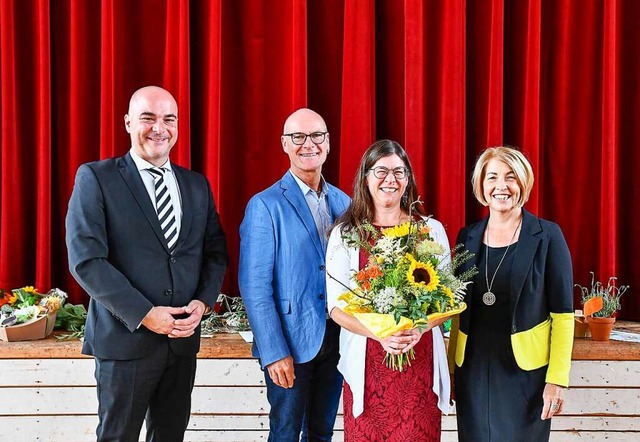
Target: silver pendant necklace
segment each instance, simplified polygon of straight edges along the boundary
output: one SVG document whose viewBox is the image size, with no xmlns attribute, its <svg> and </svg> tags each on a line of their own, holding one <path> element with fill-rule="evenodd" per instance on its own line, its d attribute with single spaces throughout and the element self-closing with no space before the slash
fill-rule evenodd
<svg viewBox="0 0 640 442">
<path fill-rule="evenodd" d="M 487 227 L 485 233 L 486 246 L 485 248 L 486 252 L 485 261 L 485 275 L 487 287 L 487 290 L 482 297 L 482 300 L 485 305 L 490 306 L 494 304 L 496 300 L 496 296 L 492 291 L 493 284 L 496 276 L 500 267 L 506 256 L 510 246 L 513 242 L 515 238 L 517 232 L 520 227 L 522 222 L 522 218 L 521 218 L 502 257 L 499 262 L 493 275 L 490 283 L 488 276 L 488 255 L 490 246 L 489 241 L 489 225 L 487 222 Z"/>
</svg>

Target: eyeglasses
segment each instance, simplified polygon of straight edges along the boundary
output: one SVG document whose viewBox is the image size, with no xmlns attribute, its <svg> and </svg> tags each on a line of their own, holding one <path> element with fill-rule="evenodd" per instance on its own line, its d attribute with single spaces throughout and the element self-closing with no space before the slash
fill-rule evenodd
<svg viewBox="0 0 640 442">
<path fill-rule="evenodd" d="M 282 135 L 291 137 L 293 144 L 298 145 L 304 145 L 308 137 L 312 138 L 311 139 L 312 143 L 316 144 L 320 144 L 324 142 L 327 132 L 314 132 L 310 134 L 306 134 L 301 132 L 297 132 L 293 133 L 286 134 Z"/>
<path fill-rule="evenodd" d="M 408 174 L 407 168 L 403 167 L 398 167 L 393 169 L 389 169 L 383 166 L 379 166 L 374 168 L 369 169 L 369 171 L 373 171 L 374 176 L 378 179 L 385 179 L 389 173 L 393 173 L 395 179 L 400 180 L 405 179 Z"/>
</svg>

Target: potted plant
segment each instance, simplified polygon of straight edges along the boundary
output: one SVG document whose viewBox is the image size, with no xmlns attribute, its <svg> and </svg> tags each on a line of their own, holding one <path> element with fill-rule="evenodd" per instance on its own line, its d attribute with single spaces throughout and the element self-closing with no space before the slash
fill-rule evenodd
<svg viewBox="0 0 640 442">
<path fill-rule="evenodd" d="M 584 313 L 590 328 L 593 340 L 602 341 L 608 341 L 615 319 L 616 312 L 621 309 L 620 298 L 628 289 L 629 285 L 616 286 L 617 277 L 610 277 L 607 282 L 606 286 L 599 281 L 596 281 L 594 272 L 591 272 L 591 287 L 586 287 L 576 284 L 582 293 L 582 301 Z"/>
<path fill-rule="evenodd" d="M 53 330 L 56 318 L 56 313 L 64 303 L 67 297 L 66 293 L 59 289 L 53 289 L 45 294 L 41 294 L 31 285 L 6 292 L 2 291 L 0 298 L 0 340 L 7 341 L 18 341 L 42 339 L 49 335 Z"/>
</svg>

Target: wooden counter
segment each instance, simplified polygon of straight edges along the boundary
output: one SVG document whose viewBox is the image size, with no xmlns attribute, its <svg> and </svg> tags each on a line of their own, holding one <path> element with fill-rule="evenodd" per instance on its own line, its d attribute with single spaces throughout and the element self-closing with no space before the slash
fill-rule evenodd
<svg viewBox="0 0 640 442">
<path fill-rule="evenodd" d="M 79 340 L 61 341 L 56 339 L 55 335 L 60 333 L 56 332 L 45 339 L 33 341 L 11 342 L 0 341 L 0 359 L 56 359 L 79 358 L 93 358 L 80 353 L 82 345 Z M 201 347 L 198 357 L 202 359 L 246 359 L 251 358 L 251 344 L 246 342 L 237 334 L 220 333 L 208 338 L 201 338 Z"/>
<path fill-rule="evenodd" d="M 80 354 L 80 341 L 57 341 L 52 337 L 40 341 L 0 343 L 0 397 L 12 400 L 0 400 L 0 440 L 33 441 L 95 441 L 96 413 L 97 408 L 93 360 Z M 640 344 L 616 341 L 596 342 L 589 339 L 575 339 L 570 386 L 565 395 L 564 413 L 552 420 L 552 442 L 613 440 L 623 442 L 640 440 Z M 256 360 L 251 357 L 249 344 L 236 334 L 218 334 L 213 337 L 202 339 L 194 390 L 192 397 L 192 414 L 185 441 L 257 441 L 267 439 L 269 405 L 266 399 L 263 374 Z M 457 441 L 455 413 L 442 419 L 442 442 Z M 621 321 L 616 328 L 631 331 L 640 331 L 640 325 Z M 342 412 L 340 408 L 334 441 L 342 441 Z"/>
<path fill-rule="evenodd" d="M 81 342 L 77 340 L 71 341 L 60 341 L 56 339 L 55 334 L 43 340 L 18 342 L 0 342 L 0 359 L 55 359 L 78 358 L 90 358 L 81 354 Z M 577 360 L 640 360 L 640 344 L 627 342 L 615 341 L 601 342 L 593 341 L 589 338 L 575 338 L 572 359 Z M 201 359 L 251 359 L 251 344 L 246 342 L 237 334 L 217 334 L 210 338 L 201 338 L 201 349 L 197 356 Z M 621 321 L 616 329 L 640 332 L 640 324 Z"/>
</svg>

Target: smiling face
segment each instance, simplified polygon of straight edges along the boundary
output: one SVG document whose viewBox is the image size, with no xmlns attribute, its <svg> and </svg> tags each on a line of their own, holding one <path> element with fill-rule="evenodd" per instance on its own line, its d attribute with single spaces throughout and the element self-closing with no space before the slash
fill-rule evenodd
<svg viewBox="0 0 640 442">
<path fill-rule="evenodd" d="M 126 131 L 130 134 L 132 148 L 139 157 L 157 166 L 162 166 L 168 159 L 170 151 L 175 144 L 178 136 L 177 104 L 169 92 L 159 87 L 149 86 L 135 92 L 131 99 L 128 113 L 124 118 Z"/>
<path fill-rule="evenodd" d="M 304 144 L 298 145 L 293 143 L 291 136 L 287 135 L 283 135 L 281 138 L 282 147 L 289 157 L 291 165 L 291 169 L 294 174 L 305 181 L 304 177 L 308 175 L 320 175 L 322 166 L 326 160 L 330 148 L 329 141 L 329 134 L 327 133 L 322 143 L 317 144 L 312 142 L 311 137 L 307 136 Z M 316 133 L 322 133 L 327 132 L 326 124 L 320 115 L 309 109 L 300 109 L 292 114 L 287 120 L 284 126 L 284 134 L 301 133 L 306 135 Z"/>
<path fill-rule="evenodd" d="M 483 182 L 483 196 L 488 205 L 491 210 L 502 212 L 507 212 L 517 207 L 521 191 L 516 175 L 512 169 L 504 162 L 497 158 L 493 158 L 486 164 Z"/>
<path fill-rule="evenodd" d="M 381 208 L 392 208 L 400 205 L 401 199 L 406 189 L 408 181 L 407 175 L 401 179 L 397 179 L 393 173 L 393 169 L 408 167 L 398 155 L 394 154 L 379 159 L 370 169 L 367 174 L 367 186 L 373 202 L 376 209 Z M 372 170 L 378 167 L 386 167 L 390 172 L 383 178 L 377 178 Z"/>
</svg>

